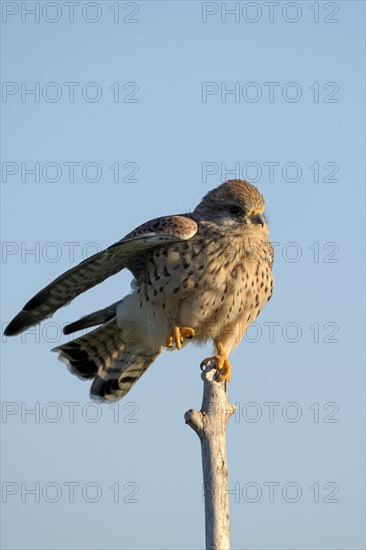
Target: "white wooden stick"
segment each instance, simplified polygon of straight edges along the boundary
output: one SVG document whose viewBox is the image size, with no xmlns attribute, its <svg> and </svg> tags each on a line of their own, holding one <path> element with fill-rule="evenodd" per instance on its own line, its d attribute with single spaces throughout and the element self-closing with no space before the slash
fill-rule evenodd
<svg viewBox="0 0 366 550">
<path fill-rule="evenodd" d="M 226 427 L 229 417 L 237 410 L 228 400 L 227 382 L 217 382 L 217 369 L 210 365 L 202 374 L 204 385 L 202 406 L 200 411 L 195 411 L 191 409 L 185 413 L 185 420 L 198 435 L 201 443 L 203 476 L 205 501 L 205 518 L 206 550 L 230 550 L 229 500 L 228 495 L 228 474 L 226 452 Z"/>
</svg>

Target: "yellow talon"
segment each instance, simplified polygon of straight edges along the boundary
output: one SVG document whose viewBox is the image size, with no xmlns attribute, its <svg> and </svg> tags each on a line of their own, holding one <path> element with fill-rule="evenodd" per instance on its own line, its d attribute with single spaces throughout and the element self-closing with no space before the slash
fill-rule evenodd
<svg viewBox="0 0 366 550">
<path fill-rule="evenodd" d="M 168 337 L 166 343 L 167 347 L 173 347 L 174 343 L 179 351 L 182 347 L 183 342 L 183 338 L 191 339 L 195 333 L 194 329 L 187 327 L 174 327 L 171 333 Z"/>
<path fill-rule="evenodd" d="M 219 383 L 225 380 L 229 382 L 231 378 L 230 374 L 231 372 L 231 366 L 227 355 L 221 342 L 216 342 L 217 351 L 217 355 L 204 359 L 201 364 L 201 368 L 206 367 L 213 361 L 215 362 L 215 367 L 219 372 L 218 379 Z"/>
</svg>

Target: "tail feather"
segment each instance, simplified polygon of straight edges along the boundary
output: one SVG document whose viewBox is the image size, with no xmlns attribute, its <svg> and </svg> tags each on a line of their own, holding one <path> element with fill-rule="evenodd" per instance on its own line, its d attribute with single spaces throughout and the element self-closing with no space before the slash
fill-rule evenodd
<svg viewBox="0 0 366 550">
<path fill-rule="evenodd" d="M 92 399 L 102 401 L 114 401 L 123 397 L 132 387 L 156 358 L 160 354 L 140 342 L 128 343 L 123 342 L 121 338 L 121 331 L 118 326 L 116 319 L 112 319 L 102 326 L 79 338 L 53 349 L 59 353 L 59 359 L 67 365 L 70 372 L 83 379 L 94 379 L 91 388 L 90 395 Z"/>
<path fill-rule="evenodd" d="M 111 372 L 107 373 L 103 376 L 97 376 L 94 380 L 91 387 L 90 395 L 93 400 L 100 401 L 114 401 L 123 397 L 140 378 L 160 353 L 147 356 L 143 354 L 133 354 L 126 358 L 124 365 L 120 369 L 116 368 Z M 116 377 L 116 370 L 118 370 L 118 374 Z"/>
</svg>

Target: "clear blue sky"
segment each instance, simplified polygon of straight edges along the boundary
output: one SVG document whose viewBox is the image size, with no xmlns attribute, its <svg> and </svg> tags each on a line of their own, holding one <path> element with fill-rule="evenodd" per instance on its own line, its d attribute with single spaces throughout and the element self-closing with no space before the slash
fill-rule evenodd
<svg viewBox="0 0 366 550">
<path fill-rule="evenodd" d="M 34 2 L 2 2 L 3 143 L 2 148 L 2 321 L 4 326 L 34 293 L 89 254 L 116 241 L 146 219 L 193 209 L 205 193 L 225 179 L 241 175 L 258 185 L 266 199 L 272 239 L 275 244 L 275 294 L 232 358 L 233 372 L 229 396 L 239 411 L 227 428 L 232 549 L 338 549 L 364 549 L 363 466 L 364 391 L 363 240 L 364 216 L 364 2 L 237 3 L 239 11 L 230 15 L 219 2 L 81 2 L 73 7 L 63 2 L 39 3 L 39 15 Z M 89 405 L 89 385 L 74 378 L 49 350 L 62 341 L 61 326 L 95 309 L 110 304 L 129 292 L 129 273 L 123 273 L 74 301 L 32 333 L 2 341 L 2 415 L 3 547 L 7 549 L 203 549 L 204 527 L 199 440 L 183 421 L 184 411 L 201 406 L 200 362 L 211 350 L 192 347 L 160 357 L 117 409 Z"/>
</svg>

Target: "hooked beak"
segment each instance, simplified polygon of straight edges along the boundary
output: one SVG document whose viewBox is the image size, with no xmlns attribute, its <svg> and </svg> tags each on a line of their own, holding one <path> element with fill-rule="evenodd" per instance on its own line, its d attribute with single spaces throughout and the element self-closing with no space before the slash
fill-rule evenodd
<svg viewBox="0 0 366 550">
<path fill-rule="evenodd" d="M 259 212 L 252 216 L 251 217 L 251 221 L 256 224 L 260 224 L 263 228 L 265 221 L 264 217 L 262 213 Z"/>
</svg>

